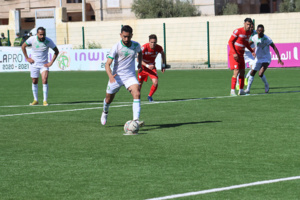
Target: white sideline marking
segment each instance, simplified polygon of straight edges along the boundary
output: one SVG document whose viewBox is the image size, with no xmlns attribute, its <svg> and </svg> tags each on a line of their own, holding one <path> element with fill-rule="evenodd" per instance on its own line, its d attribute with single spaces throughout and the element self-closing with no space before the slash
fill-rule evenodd
<svg viewBox="0 0 300 200">
<path fill-rule="evenodd" d="M 293 176 L 295 177 L 290 177 L 278 179 L 261 181 L 251 183 L 236 185 L 231 186 L 227 187 L 218 188 L 205 190 L 195 192 L 191 192 L 180 194 L 173 195 L 161 197 L 154 198 L 148 199 L 146 200 L 159 200 L 172 199 L 182 197 L 192 196 L 201 194 L 205 194 L 209 193 L 218 192 L 222 191 L 235 189 L 240 188 L 248 187 L 258 185 L 268 184 L 273 183 L 285 181 L 300 179 L 300 176 Z"/>
<path fill-rule="evenodd" d="M 8 117 L 15 116 L 28 115 L 41 114 L 54 113 L 65 112 L 82 111 L 86 110 L 99 109 L 104 108 L 102 107 L 94 107 L 92 108 L 84 108 L 78 109 L 62 110 L 50 111 L 40 112 L 24 113 L 14 114 L 0 115 L 0 117 Z M 146 102 L 148 103 L 141 102 L 142 105 L 148 104 L 152 104 L 169 103 L 179 102 L 186 101 L 190 101 L 201 100 L 210 99 L 223 98 L 234 97 L 232 96 L 222 96 L 218 97 L 209 97 L 205 98 L 187 99 L 180 100 L 166 101 L 162 101 Z M 130 106 L 133 104 L 130 102 L 122 102 L 124 103 L 128 103 L 127 105 L 123 105 L 109 106 L 112 107 L 125 107 Z M 36 106 L 32 106 L 30 107 L 34 107 Z M 61 104 L 64 105 L 66 104 Z"/>
<path fill-rule="evenodd" d="M 98 103 L 74 103 L 58 104 L 49 104 L 52 106 L 63 106 L 72 105 L 70 106 L 75 105 L 73 106 L 78 105 L 101 105 L 104 103 L 100 102 Z M 9 105 L 7 106 L 0 106 L 1 107 L 5 108 L 18 107 L 32 107 L 32 105 Z M 132 102 L 114 102 L 114 104 L 123 104 L 130 103 Z M 37 107 L 39 106 L 43 107 L 43 105 L 36 105 L 33 107 Z"/>
<path fill-rule="evenodd" d="M 215 97 L 207 97 L 203 98 L 187 99 L 178 100 L 166 101 L 158 101 L 150 102 L 142 101 L 141 103 L 142 105 L 149 104 L 171 103 L 177 102 L 188 101 L 204 100 L 211 99 L 230 98 L 237 98 L 237 96 L 219 96 Z M 42 112 L 24 113 L 16 114 L 0 115 L 0 117 L 8 117 L 13 116 L 28 115 L 37 114 L 56 113 L 63 112 L 82 111 L 84 110 L 99 109 L 103 107 L 95 107 L 94 108 L 90 108 L 74 109 L 68 110 L 48 111 Z M 296 92 L 300 92 L 300 91 L 290 91 L 288 92 L 284 92 L 266 93 L 254 94 L 239 96 L 240 97 L 246 97 L 258 95 L 264 95 L 271 94 Z M 50 104 L 53 105 L 75 105 L 94 104 L 99 104 L 97 103 L 79 103 L 77 104 Z M 124 105 L 112 106 L 109 107 L 124 107 L 131 106 L 131 102 L 115 102 L 118 103 L 128 103 L 128 105 Z M 13 106 L 0 106 L 1 107 L 12 107 L 31 106 L 29 105 L 19 105 L 21 106 L 15 105 L 16 106 L 11 105 Z"/>
</svg>

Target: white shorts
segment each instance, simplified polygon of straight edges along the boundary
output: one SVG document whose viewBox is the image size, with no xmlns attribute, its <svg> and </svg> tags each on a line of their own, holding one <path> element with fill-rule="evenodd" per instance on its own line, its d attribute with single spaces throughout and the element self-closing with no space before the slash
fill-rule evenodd
<svg viewBox="0 0 300 200">
<path fill-rule="evenodd" d="M 250 60 L 245 61 L 246 67 L 248 63 L 248 67 L 251 69 L 254 69 L 254 67 L 256 63 L 256 61 L 254 60 L 248 59 Z"/>
<path fill-rule="evenodd" d="M 43 73 L 41 72 L 48 71 L 49 71 L 49 68 L 47 67 L 42 66 L 44 65 L 36 65 L 34 64 L 30 66 L 31 78 L 39 78 L 39 75 Z"/>
<path fill-rule="evenodd" d="M 256 62 L 254 66 L 253 67 L 254 72 L 255 71 L 259 71 L 261 68 L 263 63 L 267 63 L 270 64 L 270 62 L 268 61 L 261 61 L 263 62 L 259 61 L 261 62 Z"/>
<path fill-rule="evenodd" d="M 125 77 L 121 77 L 117 75 L 115 78 L 116 82 L 112 83 L 111 84 L 109 80 L 108 83 L 106 93 L 110 94 L 114 94 L 118 92 L 120 88 L 124 85 L 127 90 L 131 85 L 138 84 L 139 86 L 139 83 L 136 77 L 136 76 Z"/>
</svg>

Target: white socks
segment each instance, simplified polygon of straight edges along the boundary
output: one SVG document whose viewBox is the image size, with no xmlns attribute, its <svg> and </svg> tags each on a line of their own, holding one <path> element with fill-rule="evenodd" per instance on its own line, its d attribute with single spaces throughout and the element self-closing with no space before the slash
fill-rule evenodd
<svg viewBox="0 0 300 200">
<path fill-rule="evenodd" d="M 106 101 L 106 97 L 103 102 L 103 112 L 107 113 L 109 109 L 110 104 L 107 104 Z"/>
<path fill-rule="evenodd" d="M 47 101 L 48 93 L 48 84 L 43 84 L 43 99 L 44 97 L 43 101 Z"/>
<path fill-rule="evenodd" d="M 265 85 L 268 84 L 267 80 L 264 74 L 261 78 L 261 79 L 264 83 Z"/>
<path fill-rule="evenodd" d="M 247 74 L 246 77 L 247 78 L 249 78 L 250 77 L 251 69 L 250 69 Z"/>
<path fill-rule="evenodd" d="M 35 101 L 38 101 L 38 84 L 33 84 L 32 82 L 32 88 L 33 96 Z"/>
<path fill-rule="evenodd" d="M 248 81 L 248 83 L 247 90 L 250 91 L 250 89 L 254 79 L 254 78 L 255 77 L 250 75 Z"/>
<path fill-rule="evenodd" d="M 132 105 L 133 111 L 133 120 L 139 120 L 140 112 L 141 108 L 141 104 L 140 99 L 134 99 L 133 102 L 133 107 Z"/>
</svg>

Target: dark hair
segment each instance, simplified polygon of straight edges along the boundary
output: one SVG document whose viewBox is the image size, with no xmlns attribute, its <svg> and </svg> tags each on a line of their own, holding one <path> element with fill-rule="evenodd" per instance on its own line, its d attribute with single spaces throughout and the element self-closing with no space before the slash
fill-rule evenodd
<svg viewBox="0 0 300 200">
<path fill-rule="evenodd" d="M 149 34 L 149 40 L 152 39 L 156 39 L 157 41 L 157 36 L 155 34 L 151 34 L 150 36 Z"/>
<path fill-rule="evenodd" d="M 129 32 L 131 35 L 133 31 L 132 28 L 128 25 L 126 25 L 122 27 L 121 32 L 122 34 L 123 30 L 125 32 Z"/>
<path fill-rule="evenodd" d="M 37 33 L 39 30 L 46 31 L 44 27 L 40 27 L 37 29 Z"/>
<path fill-rule="evenodd" d="M 264 30 L 264 26 L 261 24 L 260 23 L 257 27 L 257 30 L 259 28 L 263 28 Z"/>
<path fill-rule="evenodd" d="M 244 22 L 248 22 L 253 23 L 252 19 L 250 18 L 246 18 L 244 21 Z"/>
</svg>

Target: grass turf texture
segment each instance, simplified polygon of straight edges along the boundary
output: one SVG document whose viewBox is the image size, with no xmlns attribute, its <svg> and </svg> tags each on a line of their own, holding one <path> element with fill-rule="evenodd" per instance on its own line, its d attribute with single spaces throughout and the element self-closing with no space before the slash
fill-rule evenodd
<svg viewBox="0 0 300 200">
<path fill-rule="evenodd" d="M 251 94 L 263 94 L 238 97 L 231 97 L 183 101 L 177 101 L 191 99 L 222 96 L 229 96 L 232 72 L 228 70 L 210 70 L 168 71 L 159 75 L 159 88 L 153 97 L 155 101 L 176 101 L 158 104 L 142 104 L 141 118 L 147 125 L 140 130 L 139 136 L 123 136 L 123 124 L 132 118 L 132 97 L 124 88 L 120 90 L 111 106 L 107 126 L 102 126 L 99 121 L 102 104 L 108 79 L 105 72 L 50 72 L 48 107 L 39 106 L 3 107 L 11 105 L 28 105 L 32 100 L 31 85 L 29 73 L 0 73 L 1 93 L 0 115 L 91 108 L 95 109 L 79 111 L 0 117 L 0 172 L 1 182 L 0 189 L 1 199 L 144 199 L 229 186 L 300 175 L 299 166 L 300 137 L 299 116 L 300 92 L 299 77 L 300 69 L 268 69 L 266 75 L 270 85 L 270 94 L 264 94 L 264 85 L 257 75 L 252 86 Z M 181 199 L 298 199 L 300 195 L 299 180 L 262 185 L 188 197 Z M 142 87 L 142 102 L 147 103 L 147 96 L 151 85 L 149 81 Z M 39 99 L 42 104 L 42 84 L 39 82 Z M 129 105 L 124 107 L 112 107 L 118 105 Z"/>
</svg>

